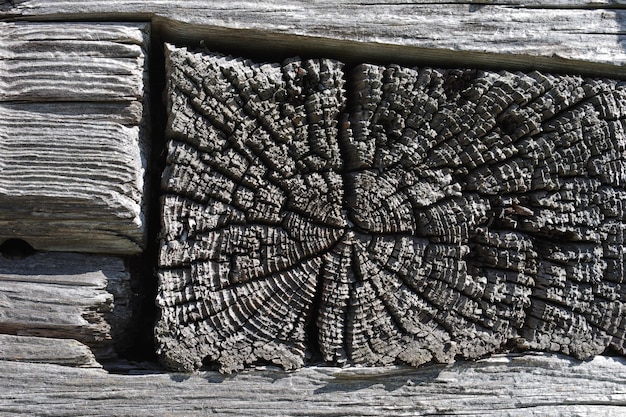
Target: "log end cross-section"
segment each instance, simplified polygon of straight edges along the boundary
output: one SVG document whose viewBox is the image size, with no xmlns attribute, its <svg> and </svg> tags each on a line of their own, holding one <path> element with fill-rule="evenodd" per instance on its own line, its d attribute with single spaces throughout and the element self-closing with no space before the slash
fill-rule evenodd
<svg viewBox="0 0 626 417">
<path fill-rule="evenodd" d="M 446 363 L 458 357 L 472 359 L 511 349 L 538 349 L 587 358 L 609 349 L 625 353 L 624 235 L 626 85 L 617 81 L 544 74 L 361 65 L 345 76 L 340 62 L 322 59 L 291 59 L 279 64 L 261 64 L 242 59 L 167 46 L 169 116 L 167 166 L 163 175 L 163 199 L 158 302 L 162 313 L 155 330 L 161 359 L 171 369 L 194 370 L 206 362 L 216 362 L 226 373 L 257 362 L 270 362 L 294 369 L 312 360 L 367 365 Z"/>
</svg>

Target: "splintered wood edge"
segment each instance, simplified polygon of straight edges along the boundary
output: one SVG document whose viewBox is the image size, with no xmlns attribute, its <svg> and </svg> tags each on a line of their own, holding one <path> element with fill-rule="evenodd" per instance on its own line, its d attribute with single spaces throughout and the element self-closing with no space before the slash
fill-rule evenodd
<svg viewBox="0 0 626 417">
<path fill-rule="evenodd" d="M 125 347 L 133 337 L 128 332 L 133 307 L 129 273 L 121 258 L 71 253 L 38 253 L 22 259 L 10 259 L 0 256 L 0 358 L 5 359 L 20 360 L 32 362 L 47 362 L 78 366 L 96 366 L 94 356 L 99 360 L 116 358 L 116 349 Z"/>
</svg>

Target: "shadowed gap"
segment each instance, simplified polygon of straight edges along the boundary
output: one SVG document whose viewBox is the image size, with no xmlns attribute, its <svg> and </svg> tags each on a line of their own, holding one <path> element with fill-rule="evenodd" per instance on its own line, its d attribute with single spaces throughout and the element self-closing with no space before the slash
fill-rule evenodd
<svg viewBox="0 0 626 417">
<path fill-rule="evenodd" d="M 158 309 L 155 302 L 158 284 L 156 269 L 160 242 L 159 235 L 161 226 L 160 181 L 165 164 L 166 153 L 165 132 L 167 114 L 163 96 L 166 85 L 165 62 L 162 39 L 158 30 L 152 30 L 148 55 L 149 89 L 145 101 L 147 109 L 146 135 L 146 148 L 147 167 L 145 175 L 146 191 L 146 201 L 145 205 L 147 244 L 145 251 L 141 254 L 128 260 L 128 264 L 132 278 L 132 287 L 135 304 L 132 327 L 133 339 L 128 349 L 119 353 L 121 358 L 135 362 L 158 362 L 153 330 L 158 316 Z"/>
</svg>

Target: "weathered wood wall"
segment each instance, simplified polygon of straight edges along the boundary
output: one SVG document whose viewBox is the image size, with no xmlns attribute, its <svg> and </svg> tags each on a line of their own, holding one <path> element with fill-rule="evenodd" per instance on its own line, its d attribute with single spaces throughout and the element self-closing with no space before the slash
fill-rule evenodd
<svg viewBox="0 0 626 417">
<path fill-rule="evenodd" d="M 19 237 L 38 249 L 133 255 L 145 248 L 144 191 L 146 104 L 146 68 L 148 27 L 155 39 L 263 56 L 308 55 L 328 56 L 348 62 L 379 61 L 413 65 L 472 66 L 579 73 L 624 78 L 626 2 L 618 0 L 499 1 L 497 5 L 482 1 L 377 2 L 281 1 L 199 2 L 122 1 L 0 0 L 0 167 L 0 240 Z M 86 257 L 53 253 L 22 259 L 8 259 L 0 277 L 0 380 L 0 415 L 264 415 L 556 415 L 626 415 L 626 363 L 621 359 L 602 357 L 584 363 L 558 356 L 529 354 L 419 369 L 397 367 L 378 369 L 307 368 L 291 373 L 269 368 L 226 377 L 210 371 L 193 375 L 158 373 L 136 374 L 138 368 L 150 368 L 155 365 L 126 363 L 130 375 L 112 375 L 100 370 L 71 368 L 63 365 L 98 367 L 92 352 L 103 352 L 93 338 L 106 339 L 105 348 L 115 342 L 110 329 L 121 325 L 109 313 L 127 297 L 112 290 L 113 277 L 128 277 L 128 272 L 118 258 Z M 50 316 L 59 319 L 42 325 Z M 120 20 L 144 23 L 110 23 Z M 36 271 L 25 266 L 40 265 Z"/>
</svg>

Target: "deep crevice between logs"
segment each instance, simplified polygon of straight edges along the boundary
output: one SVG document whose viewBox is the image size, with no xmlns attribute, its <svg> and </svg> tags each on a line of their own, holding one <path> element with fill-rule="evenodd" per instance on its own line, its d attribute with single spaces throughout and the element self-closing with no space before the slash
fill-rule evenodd
<svg viewBox="0 0 626 417">
<path fill-rule="evenodd" d="M 134 310 L 127 344 L 118 351 L 119 358 L 130 363 L 115 361 L 104 366 L 111 372 L 123 373 L 136 367 L 151 369 L 159 368 L 153 329 L 159 314 L 155 301 L 158 283 L 155 268 L 158 262 L 159 236 L 161 226 L 160 193 L 161 172 L 165 166 L 166 149 L 165 142 L 165 131 L 167 116 L 163 95 L 166 83 L 165 64 L 163 41 L 159 32 L 151 29 L 148 61 L 149 85 L 145 100 L 147 119 L 145 128 L 148 133 L 145 146 L 147 165 L 145 176 L 146 190 L 145 217 L 147 244 L 143 253 L 127 260 L 132 279 L 131 284 Z"/>
</svg>

